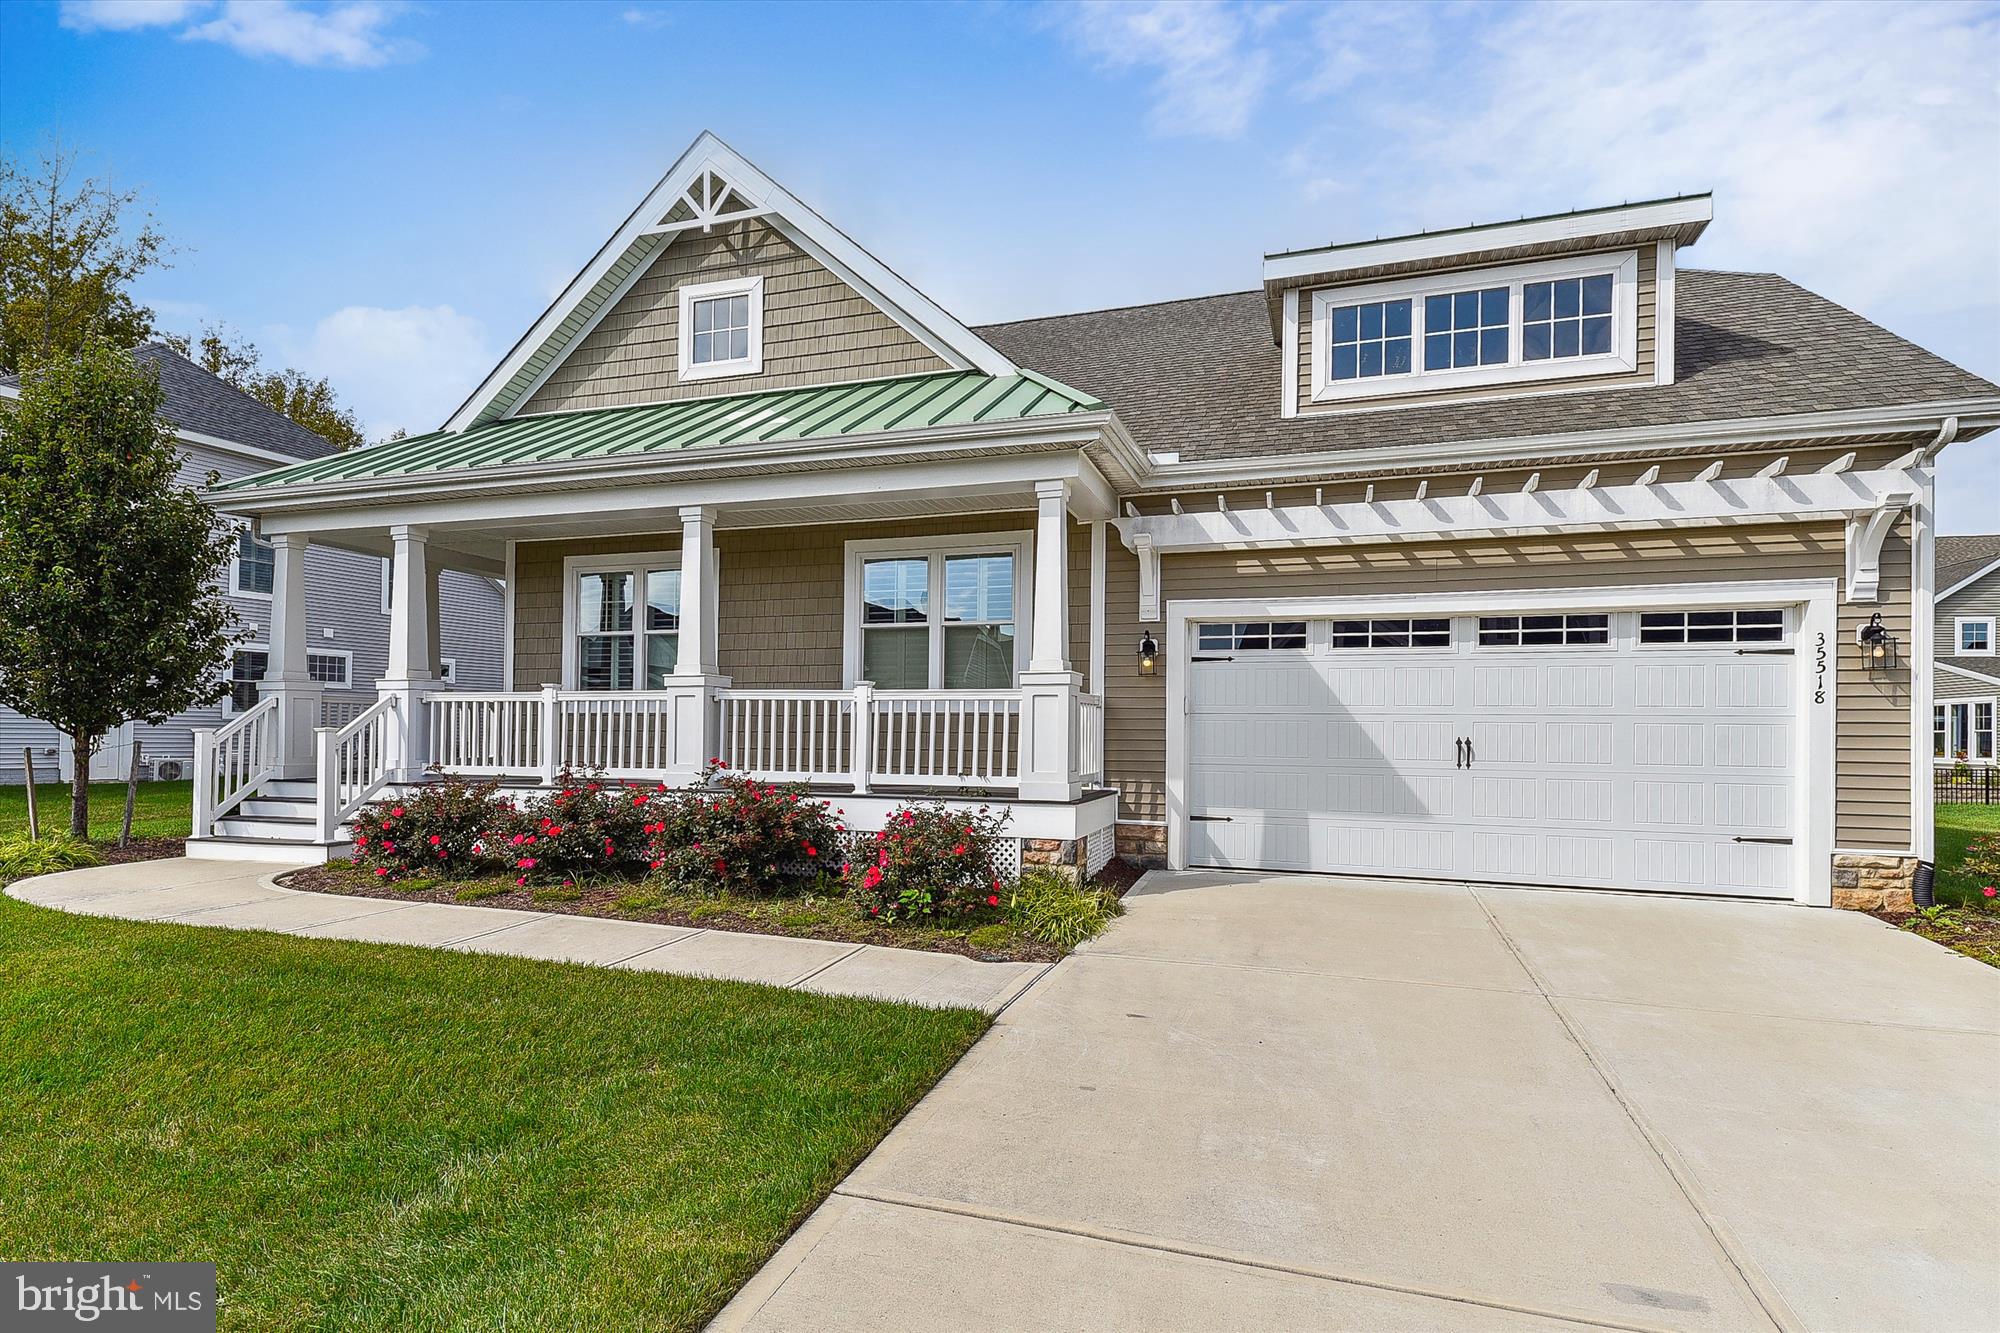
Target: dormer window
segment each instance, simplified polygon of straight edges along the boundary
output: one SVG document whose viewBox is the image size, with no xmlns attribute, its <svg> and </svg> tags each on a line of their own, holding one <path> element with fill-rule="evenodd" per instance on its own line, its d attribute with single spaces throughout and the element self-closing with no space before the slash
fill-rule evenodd
<svg viewBox="0 0 2000 1333">
<path fill-rule="evenodd" d="M 679 376 L 683 381 L 760 373 L 762 366 L 762 277 L 687 285 L 680 288 L 679 349 Z"/>
<path fill-rule="evenodd" d="M 1312 294 L 1310 341 L 1313 402 L 1324 402 L 1515 382 L 1632 372 L 1638 368 L 1638 255 L 1631 252 L 1564 257 L 1481 270 L 1425 274 L 1355 286 L 1324 288 Z"/>
</svg>

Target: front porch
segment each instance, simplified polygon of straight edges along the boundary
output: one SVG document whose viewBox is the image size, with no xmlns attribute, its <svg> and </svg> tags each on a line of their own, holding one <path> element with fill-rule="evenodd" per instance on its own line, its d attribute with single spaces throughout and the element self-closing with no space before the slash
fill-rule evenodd
<svg viewBox="0 0 2000 1333">
<path fill-rule="evenodd" d="M 419 522 L 366 522 L 360 514 L 264 517 L 275 551 L 271 665 L 256 706 L 196 741 L 194 835 L 202 854 L 311 860 L 346 854 L 345 824 L 366 802 L 449 772 L 525 787 L 554 785 L 563 772 L 680 786 L 700 781 L 711 762 L 766 780 L 800 783 L 839 802 L 851 828 L 868 832 L 912 798 L 1005 807 L 1024 854 L 1100 866 L 1110 856 L 1117 795 L 1105 789 L 1104 617 L 1085 592 L 1102 584 L 1110 490 L 1078 453 L 1067 452 L 1024 474 L 1017 460 L 893 493 L 848 473 L 850 493 L 799 495 L 818 519 L 809 529 L 781 522 L 790 506 L 770 501 L 675 505 L 666 513 L 630 509 L 624 537 L 604 538 L 602 516 L 548 511 L 466 520 L 441 501 Z M 388 671 L 367 708 L 338 705 L 305 676 L 303 552 L 318 541 L 385 554 L 393 563 Z M 444 683 L 437 659 L 437 576 L 445 567 L 497 574 L 507 586 L 507 690 L 467 692 Z M 772 613 L 776 589 L 815 588 L 789 615 Z"/>
</svg>

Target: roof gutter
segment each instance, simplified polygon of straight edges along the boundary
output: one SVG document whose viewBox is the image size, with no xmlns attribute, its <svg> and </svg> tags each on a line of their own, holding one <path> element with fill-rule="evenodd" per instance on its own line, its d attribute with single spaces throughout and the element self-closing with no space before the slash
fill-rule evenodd
<svg viewBox="0 0 2000 1333">
<path fill-rule="evenodd" d="M 1148 463 L 1141 489 L 1160 491 L 1195 485 L 1247 484 L 1295 478 L 1328 477 L 1400 469 L 1493 465 L 1583 454 L 1601 456 L 1650 453 L 1666 447 L 1734 449 L 1763 444 L 1783 445 L 1863 434 L 1921 433 L 1934 437 L 1926 446 L 1926 459 L 1959 435 L 2000 426 L 2000 396 L 1915 405 L 1505 438 L 1375 447 L 1287 456 L 1264 455 L 1239 460 Z"/>
</svg>

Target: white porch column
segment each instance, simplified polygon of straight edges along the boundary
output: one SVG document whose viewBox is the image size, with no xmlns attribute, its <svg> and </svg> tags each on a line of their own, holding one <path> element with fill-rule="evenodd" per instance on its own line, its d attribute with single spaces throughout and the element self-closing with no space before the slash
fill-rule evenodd
<svg viewBox="0 0 2000 1333">
<path fill-rule="evenodd" d="M 1037 515 L 1034 557 L 1034 607 L 1029 669 L 1020 676 L 1023 698 L 1020 737 L 1021 797 L 1032 800 L 1075 801 L 1082 792 L 1077 771 L 1077 700 L 1082 678 L 1069 667 L 1068 480 L 1036 483 Z"/>
<path fill-rule="evenodd" d="M 675 670 L 667 683 L 670 717 L 668 783 L 679 784 L 694 780 L 711 757 L 717 756 L 720 740 L 715 692 L 731 683 L 719 673 L 718 586 L 713 535 L 717 511 L 707 506 L 687 506 L 680 509 L 681 533 L 679 648 Z"/>
<path fill-rule="evenodd" d="M 391 744 L 392 766 L 401 782 L 421 779 L 428 760 L 426 750 L 427 730 L 422 695 L 435 688 L 433 639 L 435 582 L 428 563 L 426 529 L 409 525 L 395 525 L 389 530 L 393 545 L 392 582 L 387 671 L 378 686 L 379 695 L 396 699 L 397 709 Z"/>
<path fill-rule="evenodd" d="M 318 725 L 322 687 L 310 680 L 307 664 L 306 577 L 307 536 L 287 533 L 273 538 L 274 563 L 270 626 L 270 660 L 259 695 L 277 698 L 280 716 L 279 745 L 280 776 L 291 779 L 312 777 L 315 759 L 315 729 Z"/>
</svg>

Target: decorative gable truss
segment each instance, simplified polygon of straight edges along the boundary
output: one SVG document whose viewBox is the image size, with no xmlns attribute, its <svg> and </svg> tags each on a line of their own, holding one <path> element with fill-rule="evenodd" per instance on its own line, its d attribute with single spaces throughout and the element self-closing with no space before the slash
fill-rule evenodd
<svg viewBox="0 0 2000 1333">
<path fill-rule="evenodd" d="M 451 432 L 514 415 L 677 236 L 758 218 L 841 279 L 953 369 L 1006 377 L 1018 372 L 1014 363 L 710 132 L 703 132 L 570 284 L 444 425 Z"/>
</svg>

